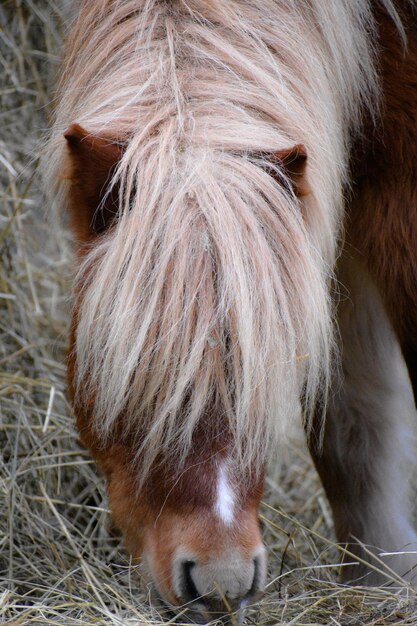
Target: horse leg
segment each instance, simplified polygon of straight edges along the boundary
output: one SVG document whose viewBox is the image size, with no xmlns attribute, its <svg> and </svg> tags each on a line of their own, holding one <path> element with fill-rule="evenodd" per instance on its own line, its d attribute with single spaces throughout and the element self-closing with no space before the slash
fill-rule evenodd
<svg viewBox="0 0 417 626">
<path fill-rule="evenodd" d="M 342 569 L 342 580 L 374 585 L 398 580 L 398 575 L 408 580 L 417 579 L 417 554 L 406 554 L 417 549 L 417 535 L 411 526 L 410 493 L 411 422 L 416 413 L 410 382 L 399 344 L 393 331 L 378 291 L 362 267 L 351 260 L 343 260 L 340 280 L 350 293 L 339 303 L 338 318 L 341 342 L 341 379 L 336 375 L 327 413 L 322 447 L 311 437 L 311 451 L 332 508 L 338 540 L 360 559 L 359 565 L 345 565 Z M 397 552 L 402 554 L 384 556 L 380 553 Z M 353 557 L 346 556 L 344 561 L 356 561 Z"/>
</svg>

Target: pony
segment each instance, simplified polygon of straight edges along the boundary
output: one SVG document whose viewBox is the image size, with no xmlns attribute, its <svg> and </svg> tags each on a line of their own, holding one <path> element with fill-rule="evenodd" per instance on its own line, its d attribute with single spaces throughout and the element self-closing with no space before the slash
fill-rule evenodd
<svg viewBox="0 0 417 626">
<path fill-rule="evenodd" d="M 408 464 L 417 389 L 416 192 L 417 32 L 412 3 L 384 0 L 92 0 L 82 3 L 69 31 L 56 98 L 53 124 L 44 159 L 45 184 L 59 210 L 67 215 L 75 246 L 75 279 L 68 365 L 69 391 L 80 435 L 105 477 L 113 520 L 123 533 L 126 547 L 154 585 L 157 595 L 171 608 L 187 605 L 189 619 L 199 623 L 237 610 L 242 621 L 244 608 L 261 594 L 266 580 L 266 554 L 257 517 L 266 466 L 294 422 L 301 419 L 310 449 L 332 508 L 337 536 L 358 559 L 343 569 L 344 580 L 381 585 L 384 573 L 369 562 L 369 554 L 392 553 L 385 561 L 395 579 L 414 580 L 416 534 L 411 524 L 411 475 Z"/>
</svg>

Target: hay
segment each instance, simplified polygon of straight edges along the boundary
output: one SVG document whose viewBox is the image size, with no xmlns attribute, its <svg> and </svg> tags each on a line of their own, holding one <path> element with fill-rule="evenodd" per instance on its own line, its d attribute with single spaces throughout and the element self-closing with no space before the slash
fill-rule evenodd
<svg viewBox="0 0 417 626">
<path fill-rule="evenodd" d="M 164 617 L 149 606 L 148 589 L 138 587 L 136 574 L 109 523 L 104 485 L 87 453 L 79 445 L 65 394 L 65 351 L 68 326 L 71 256 L 67 233 L 52 220 L 46 221 L 46 207 L 36 169 L 38 144 L 47 125 L 51 78 L 56 69 L 66 11 L 52 0 L 12 0 L 0 4 L 0 252 L 0 586 L 0 622 L 5 624 L 126 625 L 159 624 Z M 417 624 L 416 594 L 403 585 L 401 596 L 392 588 L 361 589 L 344 587 L 336 582 L 342 552 L 335 546 L 330 513 L 325 496 L 303 446 L 296 441 L 286 455 L 289 460 L 268 481 L 266 500 L 261 512 L 270 558 L 270 573 L 265 598 L 248 612 L 247 624 L 326 625 Z"/>
</svg>

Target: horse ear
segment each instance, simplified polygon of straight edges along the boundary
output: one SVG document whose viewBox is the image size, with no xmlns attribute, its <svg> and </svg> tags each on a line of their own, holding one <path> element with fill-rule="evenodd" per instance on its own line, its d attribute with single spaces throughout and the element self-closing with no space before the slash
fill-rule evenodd
<svg viewBox="0 0 417 626">
<path fill-rule="evenodd" d="M 288 177 L 291 182 L 293 191 L 298 198 L 309 194 L 310 190 L 306 178 L 307 153 L 304 145 L 300 144 L 297 144 L 292 147 L 277 151 L 273 154 L 273 158 L 285 171 Z"/>
<path fill-rule="evenodd" d="M 107 138 L 91 134 L 78 124 L 72 124 L 64 134 L 67 144 L 70 164 L 69 177 L 71 182 L 70 197 L 70 225 L 77 240 L 82 243 L 87 242 L 106 231 L 114 221 L 118 211 L 118 189 L 116 184 L 110 191 L 108 186 L 113 174 L 122 155 L 122 146 Z"/>
</svg>

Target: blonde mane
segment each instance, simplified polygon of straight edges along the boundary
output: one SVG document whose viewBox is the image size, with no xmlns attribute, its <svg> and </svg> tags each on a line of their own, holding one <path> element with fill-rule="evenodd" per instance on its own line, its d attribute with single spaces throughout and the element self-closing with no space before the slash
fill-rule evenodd
<svg viewBox="0 0 417 626">
<path fill-rule="evenodd" d="M 76 337 L 78 398 L 95 397 L 95 429 L 102 442 L 110 439 L 121 414 L 126 432 L 141 435 L 138 451 L 143 479 L 159 452 L 185 458 L 200 419 L 212 411 L 220 432 L 228 432 L 234 443 L 234 456 L 243 469 L 258 467 L 287 430 L 302 397 L 308 422 L 317 399 L 324 402 L 333 360 L 333 331 L 330 289 L 342 224 L 343 196 L 350 142 L 365 107 L 375 108 L 379 91 L 372 46 L 374 28 L 370 0 L 341 0 L 97 0 L 85 2 L 69 40 L 64 73 L 60 83 L 54 126 L 45 163 L 47 183 L 61 206 L 67 206 L 68 183 L 59 179 L 68 157 L 62 132 L 75 121 L 91 133 L 125 142 L 126 148 L 112 182 L 120 185 L 120 214 L 117 224 L 93 246 L 78 271 L 77 286 L 83 291 Z M 311 193 L 301 199 L 288 192 L 288 173 L 272 159 L 275 152 L 303 143 L 307 153 L 307 180 Z M 384 3 L 395 19 L 392 4 Z"/>
</svg>

